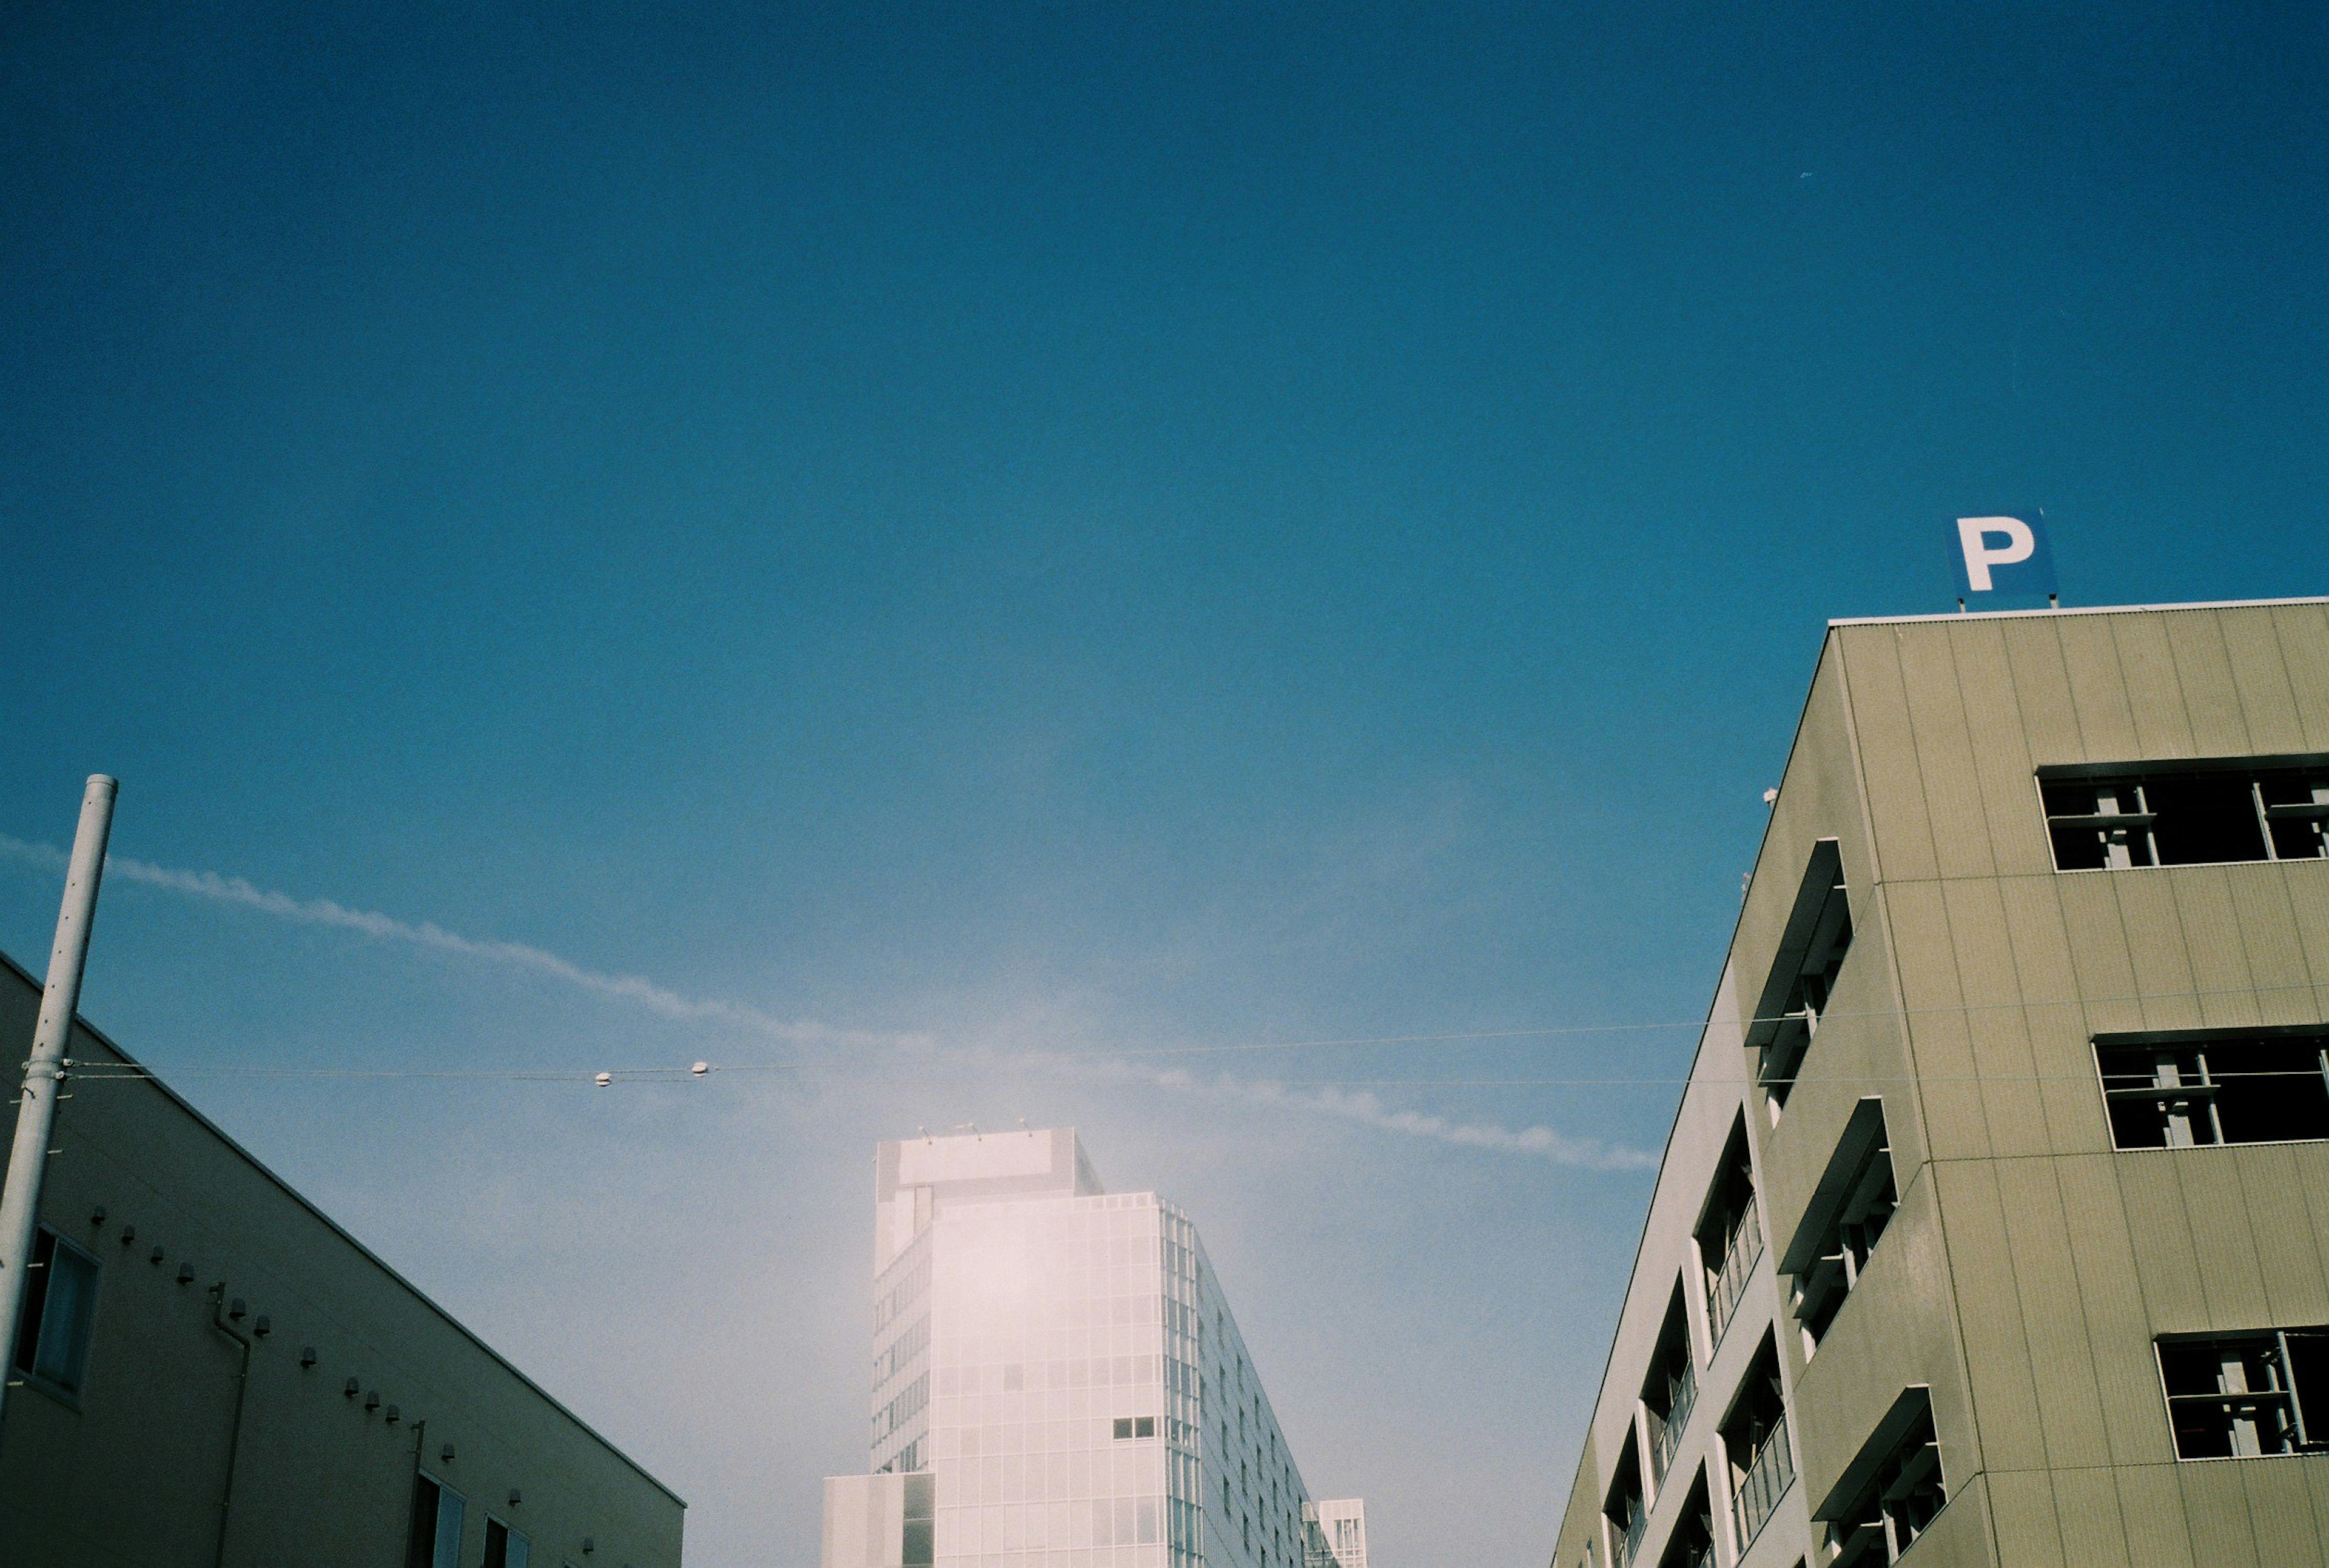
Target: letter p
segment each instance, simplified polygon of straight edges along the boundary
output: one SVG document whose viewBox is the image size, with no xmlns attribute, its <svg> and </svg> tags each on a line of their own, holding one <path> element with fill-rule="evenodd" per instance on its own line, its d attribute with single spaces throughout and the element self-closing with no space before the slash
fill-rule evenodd
<svg viewBox="0 0 2329 1568">
<path fill-rule="evenodd" d="M 1987 592 L 1993 589 L 1992 566 L 2009 566 L 2030 559 L 2036 549 L 2035 534 L 2028 523 L 2018 518 L 2002 516 L 1957 519 L 1957 524 L 1967 580 L 1974 592 Z M 2002 535 L 2005 541 L 2001 548 L 1992 548 L 1986 540 L 1993 535 Z"/>
</svg>

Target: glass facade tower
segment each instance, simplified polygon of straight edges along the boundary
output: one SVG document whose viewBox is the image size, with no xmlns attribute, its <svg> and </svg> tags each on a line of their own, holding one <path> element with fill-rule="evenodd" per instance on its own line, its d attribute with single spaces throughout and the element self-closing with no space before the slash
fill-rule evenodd
<svg viewBox="0 0 2329 1568">
<path fill-rule="evenodd" d="M 828 1481 L 827 1568 L 1302 1568 L 1322 1542 L 1304 1485 L 1191 1222 L 1154 1193 L 1106 1194 L 1070 1130 L 1049 1130 L 889 1141 L 877 1153 L 877 1224 L 870 1482 Z M 882 1527 L 848 1533 L 837 1563 L 831 1516 L 841 1486 L 852 1521 L 864 1510 L 858 1494 L 893 1477 L 927 1486 L 928 1535 L 904 1530 L 893 1547 Z M 870 1518 L 905 1517 L 875 1503 Z"/>
</svg>

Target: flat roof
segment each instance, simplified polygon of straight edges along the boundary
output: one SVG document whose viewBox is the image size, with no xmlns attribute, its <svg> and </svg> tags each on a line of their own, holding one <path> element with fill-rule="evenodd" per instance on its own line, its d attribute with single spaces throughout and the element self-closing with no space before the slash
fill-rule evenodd
<svg viewBox="0 0 2329 1568">
<path fill-rule="evenodd" d="M 1832 618 L 1825 624 L 1832 628 L 1839 626 L 2043 616 L 2108 615 L 2249 607 L 2329 605 L 2329 596 L 2296 597 L 2079 607 L 2053 607 L 2017 610 L 1957 611 L 1918 615 Z"/>
</svg>

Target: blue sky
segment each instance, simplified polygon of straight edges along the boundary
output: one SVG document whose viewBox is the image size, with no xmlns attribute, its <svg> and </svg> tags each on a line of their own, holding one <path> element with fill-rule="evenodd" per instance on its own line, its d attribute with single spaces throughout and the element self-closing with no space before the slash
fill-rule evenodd
<svg viewBox="0 0 2329 1568">
<path fill-rule="evenodd" d="M 9 8 L 0 25 L 0 655 L 10 676 L 0 835 L 61 846 L 86 772 L 122 777 L 118 854 L 284 896 L 274 907 L 153 875 L 108 885 L 84 1010 L 689 1498 L 693 1563 L 812 1563 L 817 1477 L 862 1465 L 871 1143 L 920 1125 L 1073 1122 L 1108 1181 L 1175 1197 L 1203 1228 L 1312 1487 L 1368 1495 L 1384 1561 L 1413 1568 L 1542 1561 L 1643 1209 L 1688 1029 L 1260 1050 L 1211 1048 L 1674 1021 L 1702 1013 L 1825 618 L 1948 608 L 1949 518 L 2042 504 L 2068 604 L 2323 593 L 2329 450 L 2329 16 L 2303 7 L 1980 8 L 1913 17 L 1853 7 L 670 6 Z M 319 1068 L 618 1067 L 703 1057 L 737 1066 L 697 1085 L 299 1077 Z M 22 848 L 0 858 L 0 947 L 36 962 L 56 910 L 54 869 Z M 552 954 L 578 971 L 317 917 L 315 900 Z M 1467 1089 L 1443 1081 L 1568 1077 L 1647 1083 Z"/>
</svg>

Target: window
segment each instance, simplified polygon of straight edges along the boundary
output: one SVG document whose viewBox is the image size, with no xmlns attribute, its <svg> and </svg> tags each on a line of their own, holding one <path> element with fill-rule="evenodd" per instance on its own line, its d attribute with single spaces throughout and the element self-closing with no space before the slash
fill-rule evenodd
<svg viewBox="0 0 2329 1568">
<path fill-rule="evenodd" d="M 1155 1434 L 1155 1419 L 1152 1415 L 1129 1418 L 1116 1418 L 1113 1422 L 1113 1437 L 1117 1440 L 1127 1440 L 1137 1438 L 1153 1438 Z"/>
<path fill-rule="evenodd" d="M 2124 1150 L 2329 1139 L 2329 1030 L 2305 1028 L 2100 1036 L 2094 1042 L 2116 1148 Z"/>
<path fill-rule="evenodd" d="M 423 1471 L 416 1474 L 410 1527 L 408 1539 L 407 1568 L 458 1568 L 466 1510 L 465 1498 Z"/>
<path fill-rule="evenodd" d="M 1721 1428 L 1722 1449 L 1728 1463 L 1735 1540 L 1742 1556 L 1796 1479 L 1775 1340 L 1767 1334 Z"/>
<path fill-rule="evenodd" d="M 1815 1516 L 1825 1523 L 1832 1568 L 1866 1568 L 1898 1561 L 1945 1506 L 1947 1496 L 1928 1390 L 1917 1386 L 1904 1391 Z"/>
<path fill-rule="evenodd" d="M 480 1568 L 528 1568 L 530 1554 L 530 1541 L 525 1535 L 510 1528 L 504 1522 L 488 1516 L 486 1522 L 485 1553 Z"/>
<path fill-rule="evenodd" d="M 902 1568 L 930 1568 L 934 1562 L 935 1477 L 926 1473 L 907 1476 L 903 1487 L 903 1541 L 901 1559 Z"/>
<path fill-rule="evenodd" d="M 1662 1483 L 1678 1449 L 1698 1394 L 1694 1362 L 1681 1290 L 1676 1288 L 1660 1334 L 1641 1396 L 1649 1439 L 1652 1483 Z"/>
<path fill-rule="evenodd" d="M 1775 1123 L 1792 1087 L 1797 1070 L 1832 995 L 1852 941 L 1853 929 L 1837 840 L 1821 840 L 1814 846 L 1794 906 L 1782 934 L 1771 971 L 1746 1032 L 1745 1044 L 1761 1054 L 1758 1077 Z"/>
<path fill-rule="evenodd" d="M 1864 1270 L 1897 1206 L 1897 1191 L 1881 1098 L 1864 1098 L 1856 1106 L 1779 1266 L 1793 1278 L 1792 1308 L 1804 1333 L 1806 1354 L 1815 1349 Z"/>
<path fill-rule="evenodd" d="M 99 1267 L 91 1255 L 42 1226 L 36 1235 L 14 1359 L 15 1368 L 63 1393 L 79 1394 L 85 1376 Z"/>
<path fill-rule="evenodd" d="M 2329 856 L 2324 824 L 2329 822 L 2329 758 L 2307 756 L 2209 760 L 2148 768 L 2082 766 L 2041 769 L 2038 780 L 2058 871 L 2266 860 L 2319 859 Z"/>
<path fill-rule="evenodd" d="M 1764 1238 L 1758 1210 L 1744 1119 L 1735 1122 L 1694 1235 L 1705 1277 L 1710 1345 L 1717 1349 L 1764 1250 Z"/>
<path fill-rule="evenodd" d="M 2329 1451 L 2329 1325 L 2224 1336 L 2162 1338 L 2157 1349 L 2177 1456 L 2188 1460 Z"/>
<path fill-rule="evenodd" d="M 1707 1480 L 1702 1469 L 1695 1479 L 1682 1514 L 1674 1526 L 1660 1562 L 1660 1568 L 1711 1568 L 1714 1562 L 1712 1527 Z"/>
<path fill-rule="evenodd" d="M 1628 1568 L 1638 1552 L 1647 1523 L 1647 1514 L 1636 1445 L 1629 1441 L 1623 1446 L 1614 1482 L 1605 1502 L 1604 1513 L 1609 1531 L 1609 1556 L 1613 1568 Z"/>
</svg>

